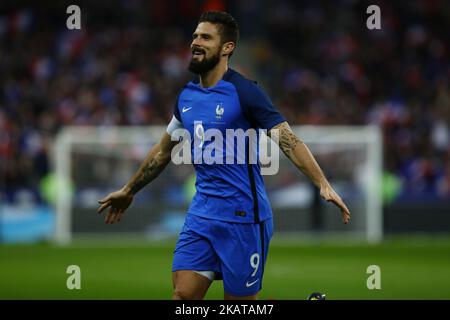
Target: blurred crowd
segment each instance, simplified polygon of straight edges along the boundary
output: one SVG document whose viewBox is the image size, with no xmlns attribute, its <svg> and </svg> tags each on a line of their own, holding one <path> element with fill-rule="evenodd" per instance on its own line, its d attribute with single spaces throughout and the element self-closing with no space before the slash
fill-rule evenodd
<svg viewBox="0 0 450 320">
<path fill-rule="evenodd" d="M 358 125 L 372 123 L 382 127 L 384 136 L 384 169 L 401 183 L 400 197 L 450 199 L 450 66 L 448 32 L 450 28 L 450 9 L 445 0 L 411 1 L 400 2 L 381 1 L 382 30 L 367 30 L 366 25 L 368 3 L 361 1 L 209 1 L 132 1 L 86 3 L 82 6 L 82 30 L 67 31 L 65 6 L 48 4 L 40 7 L 35 3 L 15 8 L 2 8 L 0 16 L 0 188 L 5 197 L 25 187 L 37 193 L 36 186 L 51 170 L 51 144 L 57 132 L 65 125 L 136 125 L 166 124 L 171 117 L 177 92 L 192 76 L 186 71 L 190 57 L 189 40 L 199 14 L 206 9 L 226 9 L 234 15 L 240 24 L 243 41 L 250 43 L 249 56 L 254 67 L 253 74 L 269 93 L 275 104 L 292 124 Z"/>
<path fill-rule="evenodd" d="M 450 7 L 445 0 L 418 1 L 385 1 L 377 2 L 381 10 L 382 30 L 369 30 L 364 26 L 368 15 L 365 10 L 371 2 L 363 1 L 311 2 L 277 1 L 264 10 L 265 40 L 256 51 L 259 55 L 260 67 L 265 73 L 278 106 L 292 122 L 303 124 L 358 124 L 373 123 L 383 128 L 384 138 L 384 165 L 386 172 L 398 179 L 401 189 L 398 196 L 413 199 L 450 198 L 450 57 L 449 53 Z"/>
</svg>

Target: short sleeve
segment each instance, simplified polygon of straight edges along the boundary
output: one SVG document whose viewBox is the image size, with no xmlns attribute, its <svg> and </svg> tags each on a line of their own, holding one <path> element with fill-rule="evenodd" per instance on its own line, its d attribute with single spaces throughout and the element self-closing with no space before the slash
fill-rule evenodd
<svg viewBox="0 0 450 320">
<path fill-rule="evenodd" d="M 174 105 L 174 109 L 173 116 L 180 122 L 182 121 L 181 118 L 180 112 L 178 107 L 179 99 L 179 95 L 178 95 Z"/>
<path fill-rule="evenodd" d="M 183 126 L 179 110 L 178 106 L 179 96 L 178 96 L 175 103 L 174 107 L 173 116 L 171 120 L 166 129 L 167 133 L 172 137 L 175 130 L 183 128 Z"/>
<path fill-rule="evenodd" d="M 175 130 L 180 129 L 184 128 L 183 127 L 182 123 L 176 119 L 175 115 L 174 115 L 171 120 L 166 129 L 166 132 L 171 136 L 173 136 L 175 131 Z"/>
<path fill-rule="evenodd" d="M 285 121 L 286 120 L 275 107 L 270 99 L 267 95 L 255 82 L 246 79 L 236 86 L 237 88 L 241 105 L 247 118 L 253 126 L 268 130 L 272 129 L 276 125 Z"/>
</svg>

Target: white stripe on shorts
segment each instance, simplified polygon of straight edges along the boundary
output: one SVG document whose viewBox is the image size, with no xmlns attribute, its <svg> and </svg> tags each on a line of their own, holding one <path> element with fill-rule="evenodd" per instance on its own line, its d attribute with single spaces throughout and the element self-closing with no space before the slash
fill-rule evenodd
<svg viewBox="0 0 450 320">
<path fill-rule="evenodd" d="M 215 279 L 215 272 L 213 271 L 199 271 L 193 270 L 194 272 L 203 276 L 207 278 L 212 281 Z"/>
</svg>

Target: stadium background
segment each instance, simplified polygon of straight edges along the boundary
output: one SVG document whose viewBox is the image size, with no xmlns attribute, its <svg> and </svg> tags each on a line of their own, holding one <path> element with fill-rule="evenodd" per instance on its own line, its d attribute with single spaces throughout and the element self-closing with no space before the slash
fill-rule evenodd
<svg viewBox="0 0 450 320">
<path fill-rule="evenodd" d="M 338 241 L 274 241 L 268 261 L 262 298 L 300 299 L 317 290 L 326 292 L 330 298 L 371 299 L 450 298 L 450 116 L 449 56 L 448 39 L 450 8 L 446 1 L 321 1 L 250 1 L 170 1 L 20 2 L 0 5 L 0 241 L 0 298 L 86 298 L 163 299 L 171 296 L 170 268 L 173 240 L 131 241 L 98 241 L 75 243 L 69 247 L 57 247 L 49 243 L 54 213 L 53 171 L 50 153 L 56 135 L 66 125 L 99 126 L 141 126 L 166 124 L 170 118 L 177 91 L 191 78 L 186 69 L 190 53 L 188 45 L 199 14 L 206 9 L 226 9 L 238 20 L 241 30 L 240 54 L 233 57 L 231 64 L 261 83 L 276 105 L 292 124 L 331 125 L 351 125 L 374 124 L 382 128 L 384 145 L 383 202 L 385 241 L 378 245 Z M 82 273 L 82 291 L 69 291 L 66 287 L 66 267 L 71 264 L 81 265 Z M 82 31 L 66 30 L 66 9 L 69 4 L 79 4 L 82 14 Z M 382 31 L 369 31 L 366 27 L 366 7 L 371 4 L 380 5 L 382 17 Z M 379 264 L 382 271 L 382 290 L 367 290 L 366 266 Z M 207 298 L 221 298 L 221 284 L 215 282 Z M 284 177 L 282 183 L 289 184 L 292 178 Z"/>
</svg>

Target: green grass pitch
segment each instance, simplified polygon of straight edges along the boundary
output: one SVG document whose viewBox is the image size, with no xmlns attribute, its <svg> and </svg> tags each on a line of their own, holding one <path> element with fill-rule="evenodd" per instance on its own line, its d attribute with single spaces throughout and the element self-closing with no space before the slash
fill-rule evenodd
<svg viewBox="0 0 450 320">
<path fill-rule="evenodd" d="M 450 299 L 450 237 L 438 239 L 426 239 L 411 238 L 391 240 L 379 245 L 344 244 L 291 242 L 273 241 L 270 250 L 264 276 L 263 289 L 260 294 L 260 299 L 304 299 L 312 291 L 320 291 L 327 294 L 327 299 Z M 46 244 L 34 245 L 0 245 L 0 299 L 171 299 L 171 263 L 174 241 L 159 243 L 140 243 L 121 245 L 115 243 L 103 244 L 94 242 L 87 244 L 79 244 L 67 247 L 58 247 Z M 66 270 L 69 265 L 78 265 L 81 269 L 81 290 L 68 290 L 66 286 L 67 277 Z M 381 269 L 381 290 L 369 290 L 365 284 L 369 275 L 365 272 L 369 265 L 378 265 Z M 222 281 L 215 281 L 209 291 L 205 299 L 223 299 Z"/>
</svg>

